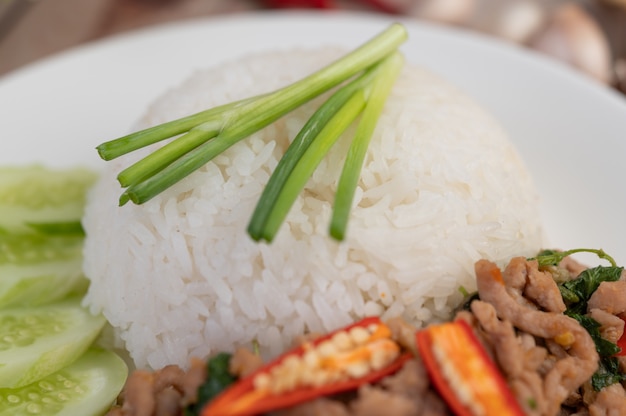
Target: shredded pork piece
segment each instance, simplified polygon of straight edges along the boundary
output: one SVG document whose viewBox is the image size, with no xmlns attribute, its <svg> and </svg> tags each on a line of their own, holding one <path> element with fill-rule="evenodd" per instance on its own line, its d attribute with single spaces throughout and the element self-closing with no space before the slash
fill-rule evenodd
<svg viewBox="0 0 626 416">
<path fill-rule="evenodd" d="M 376 385 L 363 385 L 357 391 L 355 397 L 339 399 L 319 399 L 298 405 L 275 413 L 279 416 L 373 416 L 385 415 L 412 416 L 445 416 L 450 414 L 446 404 L 433 389 L 423 364 L 417 352 L 415 337 L 415 329 L 399 317 L 386 322 L 392 333 L 392 339 L 405 348 L 414 352 L 415 358 L 408 361 L 397 373 L 384 378 Z"/>
<path fill-rule="evenodd" d="M 413 401 L 416 411 L 415 415 L 424 416 L 443 416 L 451 414 L 448 408 L 441 398 L 434 390 L 430 382 L 423 363 L 418 354 L 415 359 L 408 361 L 402 369 L 397 373 L 384 379 L 380 383 L 389 393 L 409 398 Z"/>
<path fill-rule="evenodd" d="M 537 369 L 543 360 L 538 359 L 545 357 L 544 349 L 533 347 L 528 351 L 530 358 L 530 367 L 528 361 L 524 359 L 527 353 L 521 340 L 517 338 L 513 325 L 508 321 L 502 321 L 497 318 L 495 309 L 491 304 L 480 301 L 474 301 L 471 305 L 471 309 L 485 334 L 488 343 L 492 346 L 498 363 L 510 386 L 512 391 L 525 411 L 527 415 L 542 415 L 547 409 L 547 402 L 542 387 L 542 381 Z"/>
<path fill-rule="evenodd" d="M 177 388 L 182 388 L 182 380 L 184 375 L 184 371 L 179 367 L 175 365 L 169 365 L 154 373 L 153 391 L 159 392 L 169 387 L 173 386 Z"/>
<path fill-rule="evenodd" d="M 420 414 L 415 401 L 408 397 L 403 395 L 393 393 L 383 389 L 366 384 L 359 388 L 359 398 L 351 403 L 352 414 L 360 416 L 377 416 L 385 414 L 391 414 L 399 416 L 415 416 Z"/>
<path fill-rule="evenodd" d="M 198 387 L 203 384 L 207 377 L 206 362 L 196 357 L 192 358 L 190 367 L 183 377 L 181 385 L 181 390 L 183 395 L 181 399 L 181 404 L 183 408 L 190 404 L 198 402 Z"/>
<path fill-rule="evenodd" d="M 589 412 L 591 416 L 622 416 L 626 415 L 626 393 L 621 384 L 616 383 L 602 389 L 597 395 L 595 400 L 589 407 Z"/>
<path fill-rule="evenodd" d="M 349 416 L 350 413 L 345 404 L 336 400 L 325 398 L 320 398 L 289 408 L 274 412 L 275 416 Z"/>
<path fill-rule="evenodd" d="M 514 377 L 521 373 L 523 369 L 523 363 L 519 358 L 523 353 L 523 349 L 516 337 L 514 329 L 510 322 L 498 320 L 494 307 L 486 302 L 474 301 L 471 305 L 471 309 L 485 333 L 490 345 L 494 347 L 494 353 L 503 370 L 509 375 Z"/>
<path fill-rule="evenodd" d="M 512 259 L 500 276 L 496 265 L 483 259 L 475 265 L 480 300 L 472 301 L 469 311 L 459 311 L 454 318 L 464 320 L 471 326 L 487 352 L 497 364 L 525 413 L 530 416 L 611 416 L 626 415 L 626 392 L 619 382 L 597 392 L 592 388 L 590 378 L 597 368 L 599 358 L 590 335 L 577 321 L 563 314 L 566 309 L 554 277 L 549 271 L 539 270 L 537 262 L 520 257 Z M 398 372 L 373 385 L 362 385 L 358 391 L 334 397 L 322 398 L 271 413 L 276 416 L 373 416 L 389 414 L 400 416 L 437 416 L 450 415 L 450 410 L 431 384 L 418 352 L 415 336 L 416 329 L 399 317 L 386 322 L 396 343 L 415 355 Z M 197 402 L 197 390 L 206 378 L 206 363 L 196 358 L 187 372 L 176 366 L 168 366 L 157 372 L 136 371 L 131 374 L 120 398 L 123 403 L 110 411 L 107 416 L 179 416 L 186 405 Z M 619 282 L 602 282 L 588 302 L 588 315 L 599 323 L 601 337 L 615 344 L 624 333 L 624 321 L 617 315 L 626 313 L 626 273 Z M 244 378 L 263 365 L 262 359 L 245 348 L 234 353 L 230 363 L 230 373 Z M 563 279 L 570 280 L 584 270 L 584 266 L 567 258 L 557 267 L 547 268 Z M 621 370 L 626 372 L 626 357 L 617 357 Z M 297 344 L 315 339 L 317 335 L 297 340 Z"/>
<path fill-rule="evenodd" d="M 447 406 L 440 397 L 432 388 L 422 361 L 418 357 L 407 362 L 399 372 L 382 380 L 378 386 L 364 385 L 359 388 L 358 397 L 350 403 L 351 415 L 356 416 L 376 416 L 381 415 L 416 416 L 445 416 L 450 414 Z"/>
<path fill-rule="evenodd" d="M 400 345 L 407 350 L 412 352 L 414 356 L 418 356 L 415 335 L 416 328 L 409 324 L 401 318 L 397 317 L 389 320 L 386 324 L 390 329 L 392 333 L 392 338 Z"/>
<path fill-rule="evenodd" d="M 589 309 L 589 316 L 599 323 L 601 325 L 599 329 L 602 337 L 603 338 L 615 344 L 620 339 L 623 334 L 625 325 L 624 320 L 616 316 L 601 309 Z M 626 296 L 625 292 L 622 296 Z"/>
<path fill-rule="evenodd" d="M 626 293 L 626 280 L 619 280 L 614 282 L 602 282 L 592 295 L 588 302 L 588 309 L 601 309 L 611 314 L 616 315 L 626 312 L 626 296 L 623 295 Z"/>
<path fill-rule="evenodd" d="M 124 402 L 121 409 L 124 416 L 152 416 L 156 408 L 156 404 L 153 387 L 154 383 L 154 374 L 147 371 L 135 370 L 129 377 L 124 388 Z"/>
<path fill-rule="evenodd" d="M 180 392 L 173 387 L 169 386 L 169 387 L 162 389 L 156 397 L 156 410 L 154 414 L 156 416 L 179 416 L 181 409 L 180 404 L 182 396 Z"/>
<path fill-rule="evenodd" d="M 206 378 L 205 361 L 198 359 L 192 359 L 190 369 L 186 372 L 179 367 L 174 365 L 167 366 L 158 371 L 152 372 L 141 370 L 134 370 L 127 380 L 120 398 L 122 405 L 117 406 L 110 410 L 107 416 L 179 416 L 183 408 L 189 404 L 197 402 L 197 390 Z"/>
<path fill-rule="evenodd" d="M 590 378 L 597 369 L 599 358 L 593 341 L 585 329 L 575 320 L 561 313 L 536 310 L 525 306 L 520 301 L 528 276 L 534 273 L 538 267 L 536 262 L 520 257 L 511 261 L 499 280 L 500 273 L 496 265 L 486 260 L 480 260 L 475 266 L 480 299 L 493 305 L 499 318 L 509 322 L 517 328 L 534 336 L 546 339 L 548 346 L 551 341 L 564 348 L 565 356 L 557 360 L 547 372 L 543 380 L 543 391 L 547 400 L 544 414 L 550 416 L 557 415 L 564 400 Z M 543 300 L 531 299 L 546 309 L 557 303 L 544 297 Z M 547 288 L 545 293 L 558 293 L 558 286 L 552 281 L 557 291 Z M 522 404 L 525 398 L 518 398 Z"/>
<path fill-rule="evenodd" d="M 431 387 L 426 370 L 420 358 L 418 357 L 408 361 L 398 373 L 385 378 L 381 381 L 381 385 L 392 393 L 414 398 L 428 391 Z"/>
<path fill-rule="evenodd" d="M 531 300 L 538 304 L 545 311 L 562 313 L 566 310 L 566 306 L 563 300 L 557 285 L 549 272 L 545 272 L 538 270 L 536 263 L 532 263 L 526 262 L 527 279 L 523 294 L 526 298 Z"/>
<path fill-rule="evenodd" d="M 263 365 L 263 359 L 258 355 L 253 353 L 249 350 L 245 348 L 238 348 L 231 358 L 229 365 L 229 372 L 238 377 L 244 377 L 252 373 L 258 369 Z"/>
</svg>

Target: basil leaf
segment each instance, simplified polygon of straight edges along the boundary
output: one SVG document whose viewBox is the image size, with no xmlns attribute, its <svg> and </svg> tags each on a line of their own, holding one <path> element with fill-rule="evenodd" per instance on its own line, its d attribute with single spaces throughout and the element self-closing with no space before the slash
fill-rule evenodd
<svg viewBox="0 0 626 416">
<path fill-rule="evenodd" d="M 475 300 L 480 300 L 480 296 L 479 296 L 478 292 L 474 292 L 470 293 L 466 292 L 467 294 L 464 298 L 463 300 L 457 307 L 454 311 L 456 313 L 462 311 L 470 311 L 471 309 L 471 303 Z"/>
<path fill-rule="evenodd" d="M 598 369 L 591 378 L 592 387 L 597 391 L 609 385 L 626 380 L 626 374 L 620 373 L 619 364 L 614 355 L 622 350 L 617 345 L 603 338 L 600 333 L 601 324 L 586 314 L 588 301 L 592 295 L 602 282 L 606 281 L 610 282 L 619 280 L 623 267 L 595 267 L 582 272 L 577 279 L 560 284 L 559 288 L 564 301 L 568 307 L 565 314 L 577 320 L 586 330 L 590 334 L 600 358 Z"/>
<path fill-rule="evenodd" d="M 559 286 L 561 293 L 569 311 L 582 314 L 586 312 L 587 304 L 589 299 L 602 282 L 607 281 L 618 281 L 624 267 L 609 267 L 599 266 L 597 267 L 588 269 L 582 272 L 576 279 L 560 284 Z"/>
<path fill-rule="evenodd" d="M 229 365 L 232 355 L 227 353 L 221 353 L 208 361 L 207 366 L 207 380 L 198 389 L 198 402 L 189 406 L 185 409 L 185 416 L 197 416 L 201 414 L 202 408 L 216 397 L 229 386 L 236 381 L 236 377 L 231 374 L 229 370 Z"/>
<path fill-rule="evenodd" d="M 577 320 L 587 331 L 590 335 L 595 344 L 597 352 L 602 357 L 610 357 L 620 352 L 621 350 L 617 345 L 601 337 L 600 330 L 601 324 L 589 316 L 577 314 L 567 314 Z"/>
<path fill-rule="evenodd" d="M 551 266 L 557 266 L 567 256 L 577 253 L 594 253 L 601 259 L 607 260 L 612 266 L 616 266 L 615 260 L 601 249 L 576 248 L 578 249 L 574 249 L 565 251 L 549 250 L 544 250 L 538 253 L 535 258 L 531 258 L 528 260 L 536 260 L 540 268 Z"/>
<path fill-rule="evenodd" d="M 567 256 L 566 252 L 561 252 L 554 250 L 547 249 L 539 252 L 535 258 L 533 258 L 537 260 L 539 267 L 552 266 L 557 266 L 564 257 Z"/>
<path fill-rule="evenodd" d="M 619 363 L 616 357 L 604 357 L 600 360 L 598 369 L 591 379 L 592 386 L 597 392 L 603 388 L 626 380 L 626 375 L 619 372 Z"/>
</svg>

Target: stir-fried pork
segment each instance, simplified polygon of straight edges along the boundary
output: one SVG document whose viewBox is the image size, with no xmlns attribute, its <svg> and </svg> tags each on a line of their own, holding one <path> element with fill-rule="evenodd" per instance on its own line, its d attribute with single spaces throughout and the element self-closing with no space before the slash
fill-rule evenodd
<svg viewBox="0 0 626 416">
<path fill-rule="evenodd" d="M 564 400 L 594 374 L 598 367 L 599 358 L 594 343 L 589 334 L 577 321 L 561 313 L 565 308 L 558 306 L 559 302 L 551 299 L 549 293 L 553 297 L 561 297 L 555 282 L 552 280 L 553 289 L 544 281 L 545 289 L 540 298 L 527 298 L 529 304 L 535 303 L 548 311 L 544 311 L 523 306 L 518 300 L 526 290 L 521 281 L 533 284 L 532 276 L 539 274 L 537 263 L 520 257 L 512 260 L 501 277 L 498 268 L 494 263 L 484 260 L 477 262 L 476 267 L 477 285 L 481 300 L 493 305 L 499 318 L 512 324 L 517 328 L 536 337 L 544 339 L 553 356 L 557 348 L 562 347 L 561 354 L 541 380 L 543 395 L 539 397 L 521 398 L 520 403 L 528 407 L 546 409 L 540 413 L 550 416 L 557 415 Z M 510 287 L 507 282 L 514 282 Z M 555 308 L 562 309 L 558 313 Z"/>
<path fill-rule="evenodd" d="M 611 416 L 626 415 L 626 392 L 619 382 L 595 391 L 590 380 L 599 365 L 599 356 L 593 339 L 578 321 L 564 314 L 566 307 L 557 284 L 572 279 L 585 268 L 569 258 L 558 267 L 539 268 L 537 262 L 520 257 L 512 259 L 502 273 L 495 264 L 485 260 L 475 263 L 479 300 L 474 300 L 467 310 L 458 312 L 455 318 L 465 320 L 471 326 L 484 347 L 504 376 L 514 396 L 529 416 Z M 416 346 L 415 328 L 397 317 L 386 322 L 395 342 L 414 356 L 395 374 L 388 376 L 375 384 L 365 384 L 352 393 L 320 398 L 275 412 L 275 416 L 348 416 L 352 415 L 371 416 L 391 414 L 399 416 L 439 416 L 452 414 L 431 383 Z M 178 415 L 186 404 L 195 402 L 197 389 L 206 376 L 203 363 L 196 361 L 189 372 L 185 373 L 179 367 L 170 366 L 154 373 L 136 371 L 131 375 L 125 388 L 123 404 L 110 412 L 109 416 Z M 600 335 L 606 340 L 616 344 L 624 332 L 624 321 L 619 315 L 626 312 L 626 275 L 619 281 L 602 283 L 588 301 L 588 316 L 598 322 Z M 239 349 L 230 360 L 230 372 L 240 378 L 252 373 L 262 365 L 261 358 L 247 350 Z M 621 370 L 626 372 L 626 357 L 617 357 Z"/>
<path fill-rule="evenodd" d="M 367 384 L 360 387 L 354 398 L 320 399 L 277 412 L 278 416 L 324 416 L 329 415 L 344 416 L 377 416 L 381 415 L 408 416 L 445 416 L 450 414 L 446 405 L 432 388 L 424 367 L 419 359 L 414 359 L 407 362 L 399 372 L 382 380 L 380 384 L 375 386 Z M 395 320 L 393 326 L 397 329 L 409 327 L 400 320 Z"/>
<path fill-rule="evenodd" d="M 188 404 L 197 402 L 198 387 L 203 383 L 206 378 L 205 362 L 195 358 L 191 363 L 190 369 L 186 372 L 177 366 L 172 365 L 155 372 L 150 372 L 142 370 L 136 370 L 129 376 L 120 399 L 121 406 L 116 406 L 109 412 L 107 416 L 179 416 L 181 412 Z"/>
<path fill-rule="evenodd" d="M 618 383 L 616 383 L 604 388 L 598 393 L 594 402 L 589 405 L 589 412 L 591 416 L 621 416 L 626 415 L 626 393 L 622 385 Z"/>
<path fill-rule="evenodd" d="M 617 316 L 605 311 L 601 309 L 589 309 L 589 316 L 600 324 L 600 333 L 603 338 L 613 343 L 617 343 L 623 334 L 625 324 L 623 320 Z M 626 297 L 626 292 L 621 295 Z"/>
<path fill-rule="evenodd" d="M 598 288 L 593 294 L 589 300 L 588 305 L 588 309 L 600 309 L 615 315 L 626 312 L 626 296 L 623 295 L 626 293 L 626 279 L 613 282 L 602 282 Z"/>
</svg>

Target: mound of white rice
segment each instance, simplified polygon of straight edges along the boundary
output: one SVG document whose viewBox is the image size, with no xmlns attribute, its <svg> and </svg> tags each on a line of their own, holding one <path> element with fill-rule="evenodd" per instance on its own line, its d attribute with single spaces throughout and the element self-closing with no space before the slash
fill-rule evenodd
<svg viewBox="0 0 626 416">
<path fill-rule="evenodd" d="M 474 290 L 473 263 L 483 257 L 498 261 L 535 252 L 543 244 L 536 195 L 530 177 L 504 133 L 489 115 L 450 85 L 422 69 L 406 66 L 395 86 L 376 129 L 363 170 L 345 242 L 337 243 L 327 235 L 334 192 L 350 138 L 342 139 L 313 175 L 272 245 L 252 242 L 245 230 L 260 193 L 289 142 L 321 101 L 316 101 L 236 145 L 191 176 L 143 206 L 116 206 L 121 190 L 114 176 L 144 153 L 130 155 L 110 163 L 90 197 L 84 220 L 86 232 L 85 271 L 92 283 L 85 302 L 96 312 L 103 312 L 139 367 L 158 368 L 171 363 L 186 365 L 190 356 L 201 356 L 257 342 L 265 356 L 272 356 L 290 344 L 293 337 L 310 331 L 325 332 L 368 315 L 401 316 L 418 325 L 448 316 L 461 297 L 459 287 Z M 340 55 L 336 49 L 259 54 L 195 74 L 181 86 L 167 93 L 152 106 L 137 128 L 145 127 L 231 101 L 275 89 L 304 76 Z"/>
</svg>

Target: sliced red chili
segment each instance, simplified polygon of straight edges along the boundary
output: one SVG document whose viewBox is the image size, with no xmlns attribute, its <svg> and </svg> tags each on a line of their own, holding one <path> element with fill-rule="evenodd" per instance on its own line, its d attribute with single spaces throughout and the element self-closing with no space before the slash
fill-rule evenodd
<svg viewBox="0 0 626 416">
<path fill-rule="evenodd" d="M 293 406 L 316 398 L 353 390 L 366 383 L 372 383 L 398 371 L 411 356 L 410 353 L 399 354 L 381 368 L 371 368 L 364 374 L 354 377 L 347 377 L 313 386 L 296 386 L 277 393 L 263 387 L 259 388 L 260 380 L 265 377 L 269 377 L 279 369 L 283 369 L 294 356 L 304 360 L 304 354 L 316 348 L 323 348 L 323 343 L 343 332 L 348 333 L 354 328 L 370 329 L 370 337 L 365 345 L 371 345 L 374 351 L 389 340 L 382 332 L 389 329 L 376 317 L 370 317 L 340 330 L 335 331 L 312 342 L 296 348 L 281 356 L 240 381 L 225 391 L 203 409 L 201 416 L 248 416 L 261 414 L 271 411 Z M 357 347 L 354 351 L 333 356 L 322 358 L 327 366 L 339 369 L 352 359 L 360 359 L 363 351 Z M 379 329 L 372 332 L 373 326 Z"/>
<path fill-rule="evenodd" d="M 428 373 L 435 387 L 451 409 L 459 416 L 523 416 L 524 414 L 519 404 L 509 389 L 503 377 L 482 346 L 470 327 L 465 321 L 459 320 L 449 323 L 430 326 L 416 334 L 418 349 Z"/>
<path fill-rule="evenodd" d="M 373 8 L 385 13 L 392 14 L 402 14 L 403 10 L 399 6 L 395 4 L 391 1 L 379 0 L 361 0 L 361 2 L 372 7 Z"/>
<path fill-rule="evenodd" d="M 266 0 L 265 2 L 269 7 L 280 8 L 313 8 L 326 9 L 335 8 L 335 6 L 331 0 Z"/>
</svg>

